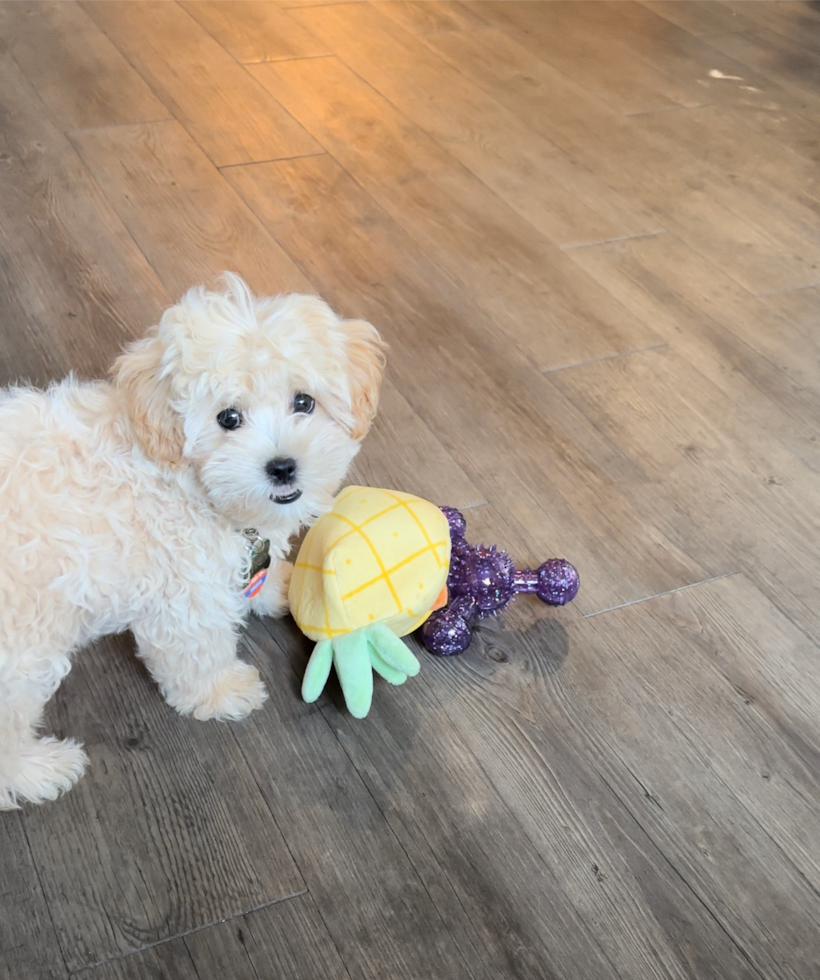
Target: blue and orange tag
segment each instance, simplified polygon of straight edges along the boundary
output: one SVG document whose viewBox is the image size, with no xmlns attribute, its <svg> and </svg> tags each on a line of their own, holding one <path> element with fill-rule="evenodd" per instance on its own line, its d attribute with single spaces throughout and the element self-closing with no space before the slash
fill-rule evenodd
<svg viewBox="0 0 820 980">
<path fill-rule="evenodd" d="M 263 586 L 267 576 L 267 568 L 263 568 L 258 571 L 251 579 L 243 594 L 248 599 L 254 599 L 259 593 Z"/>
<path fill-rule="evenodd" d="M 249 581 L 242 594 L 248 599 L 253 599 L 259 594 L 266 580 L 268 570 L 271 563 L 269 539 L 262 539 L 252 527 L 244 532 L 249 541 L 251 549 L 251 565 Z"/>
</svg>

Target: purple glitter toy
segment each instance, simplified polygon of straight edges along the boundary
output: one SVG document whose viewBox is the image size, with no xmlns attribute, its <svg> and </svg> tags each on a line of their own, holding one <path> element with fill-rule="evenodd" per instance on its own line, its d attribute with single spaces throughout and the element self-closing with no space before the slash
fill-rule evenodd
<svg viewBox="0 0 820 980">
<path fill-rule="evenodd" d="M 579 588 L 579 576 L 573 565 L 563 559 L 548 559 L 536 569 L 517 570 L 507 552 L 497 550 L 495 546 L 473 545 L 465 540 L 466 520 L 456 508 L 441 507 L 449 522 L 452 543 L 451 564 L 447 581 L 448 605 L 432 613 L 421 629 L 422 642 L 429 652 L 443 657 L 462 653 L 470 644 L 474 624 L 483 616 L 498 614 L 518 593 L 532 593 L 549 605 L 565 605 L 575 597 Z"/>
</svg>

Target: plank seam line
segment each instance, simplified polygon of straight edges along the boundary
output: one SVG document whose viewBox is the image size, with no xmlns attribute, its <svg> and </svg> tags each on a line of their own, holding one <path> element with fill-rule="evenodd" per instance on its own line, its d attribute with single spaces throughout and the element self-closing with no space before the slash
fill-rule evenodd
<svg viewBox="0 0 820 980">
<path fill-rule="evenodd" d="M 225 169 L 244 166 L 248 167 L 253 166 L 270 163 L 284 162 L 329 155 L 325 150 L 315 152 L 284 157 L 279 157 L 256 161 L 247 161 L 229 164 L 220 165 L 217 170 L 221 171 Z"/>
<path fill-rule="evenodd" d="M 270 64 L 274 65 L 286 62 L 306 60 L 314 60 L 324 58 L 333 57 L 332 51 L 322 54 L 295 56 L 289 56 L 278 58 L 269 58 L 258 60 L 251 60 L 245 61 L 235 58 L 237 63 L 246 67 L 250 66 Z M 284 10 L 299 9 L 297 8 L 281 8 Z"/>
<path fill-rule="evenodd" d="M 588 619 L 613 611 L 629 607 L 663 597 L 685 591 L 704 585 L 708 584 L 740 574 L 740 570 L 734 570 L 702 580 L 688 584 L 659 593 L 632 600 L 603 609 L 588 613 L 583 614 L 583 619 Z"/>
<path fill-rule="evenodd" d="M 562 252 L 569 252 L 578 249 L 598 246 L 626 241 L 657 237 L 661 235 L 668 234 L 668 229 L 661 227 L 659 230 L 642 233 L 624 235 L 607 238 L 576 243 L 567 244 L 558 246 Z"/>
<path fill-rule="evenodd" d="M 128 951 L 88 965 L 69 973 L 69 977 L 74 977 L 113 962 L 118 961 L 142 952 L 188 936 L 212 927 L 262 910 L 272 906 L 308 894 L 308 888 L 300 890 L 231 915 L 225 916 L 170 936 Z"/>
<path fill-rule="evenodd" d="M 666 341 L 661 343 L 642 348 L 627 351 L 619 352 L 571 364 L 542 369 L 541 374 L 549 374 L 598 363 L 605 361 L 627 357 L 635 354 L 668 348 L 669 344 Z"/>
</svg>

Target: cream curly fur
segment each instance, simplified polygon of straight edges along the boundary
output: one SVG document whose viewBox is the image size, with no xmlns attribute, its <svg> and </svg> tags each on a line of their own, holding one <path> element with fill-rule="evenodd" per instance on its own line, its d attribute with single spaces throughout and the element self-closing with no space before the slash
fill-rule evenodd
<svg viewBox="0 0 820 980">
<path fill-rule="evenodd" d="M 327 509 L 375 413 L 383 362 L 381 340 L 369 323 L 339 319 L 322 300 L 300 295 L 255 299 L 240 278 L 226 273 L 224 291 L 191 290 L 146 338 L 131 346 L 115 364 L 112 382 L 79 383 L 70 378 L 44 392 L 18 387 L 0 393 L 0 809 L 53 799 L 79 779 L 88 760 L 80 744 L 38 735 L 44 706 L 70 668 L 72 652 L 96 636 L 131 628 L 138 651 L 171 706 L 198 719 L 239 719 L 261 705 L 267 696 L 256 669 L 236 658 L 237 632 L 248 611 L 279 616 L 285 609 L 290 565 L 284 560 L 292 535 Z M 248 547 L 241 530 L 252 525 L 270 539 L 273 563 L 261 593 L 249 603 L 242 591 L 249 569 Z M 274 486 L 264 467 L 275 457 L 291 457 L 299 468 L 288 486 Z M 236 407 L 242 426 L 228 432 L 217 423 L 218 413 Z M 296 392 L 311 394 L 317 404 L 310 414 L 293 412 Z M 273 498 L 300 489 L 301 498 L 278 504 Z"/>
</svg>

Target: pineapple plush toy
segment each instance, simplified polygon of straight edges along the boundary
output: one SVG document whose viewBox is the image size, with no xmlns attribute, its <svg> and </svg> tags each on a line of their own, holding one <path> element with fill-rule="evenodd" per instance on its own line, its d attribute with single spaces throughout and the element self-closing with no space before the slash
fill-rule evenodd
<svg viewBox="0 0 820 980">
<path fill-rule="evenodd" d="M 354 486 L 345 488 L 336 499 L 333 509 L 316 523 L 306 535 L 295 563 L 289 591 L 290 610 L 299 628 L 316 643 L 303 680 L 302 695 L 307 703 L 317 700 L 334 665 L 351 715 L 361 718 L 368 713 L 373 695 L 373 670 L 395 685 L 418 673 L 419 661 L 399 638 L 411 633 L 447 601 L 446 583 L 450 561 L 451 537 L 447 518 L 439 507 L 418 497 L 397 491 Z"/>
</svg>

